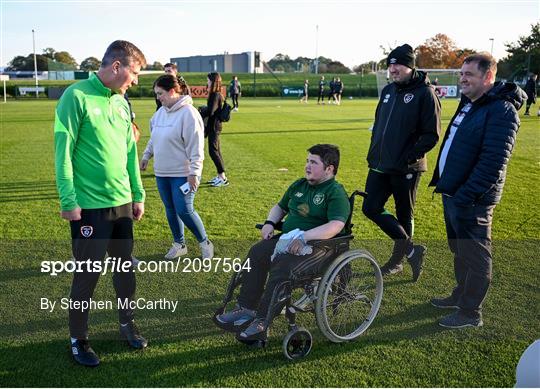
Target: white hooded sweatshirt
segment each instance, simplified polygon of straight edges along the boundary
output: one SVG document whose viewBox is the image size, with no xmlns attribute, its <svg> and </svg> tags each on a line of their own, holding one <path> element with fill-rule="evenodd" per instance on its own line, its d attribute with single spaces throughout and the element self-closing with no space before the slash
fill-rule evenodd
<svg viewBox="0 0 540 389">
<path fill-rule="evenodd" d="M 154 171 L 156 176 L 169 177 L 186 177 L 190 175 L 202 176 L 204 152 L 204 124 L 199 112 L 193 106 L 193 99 L 189 96 L 182 96 L 177 103 L 170 108 L 163 106 L 154 114 L 150 121 L 151 137 L 143 154 L 142 160 L 148 160 L 154 156 Z"/>
</svg>

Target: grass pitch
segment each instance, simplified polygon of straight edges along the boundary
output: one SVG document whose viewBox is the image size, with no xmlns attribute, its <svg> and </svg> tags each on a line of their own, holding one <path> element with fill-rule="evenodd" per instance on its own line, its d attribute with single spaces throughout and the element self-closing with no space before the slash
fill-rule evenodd
<svg viewBox="0 0 540 389">
<path fill-rule="evenodd" d="M 265 350 L 251 351 L 211 324 L 210 316 L 222 297 L 230 275 L 221 271 L 209 273 L 138 273 L 138 296 L 150 299 L 166 298 L 179 301 L 178 311 L 140 310 L 136 319 L 151 345 L 143 352 L 132 352 L 118 337 L 115 310 L 98 310 L 90 313 L 90 338 L 103 363 L 95 370 L 74 365 L 69 354 L 66 310 L 57 309 L 51 313 L 40 309 L 40 298 L 58 299 L 68 296 L 72 277 L 67 273 L 53 277 L 39 271 L 42 260 L 66 260 L 70 254 L 68 224 L 60 219 L 58 199 L 54 183 L 53 126 L 55 101 L 11 101 L 0 106 L 1 139 L 0 246 L 0 386 L 274 386 L 278 387 L 335 386 L 514 386 L 515 367 L 522 352 L 540 334 L 539 309 L 538 216 L 539 123 L 538 117 L 523 117 L 501 204 L 496 208 L 493 226 L 494 254 L 494 280 L 484 307 L 484 328 L 459 331 L 445 331 L 435 323 L 444 313 L 428 305 L 430 297 L 446 295 L 454 284 L 452 258 L 446 246 L 441 201 L 427 186 L 431 171 L 425 174 L 420 184 L 415 219 L 415 240 L 429 246 L 424 275 L 417 284 L 410 283 L 411 271 L 386 281 L 382 306 L 371 328 L 353 343 L 331 344 L 320 333 L 311 314 L 299 315 L 298 322 L 314 334 L 314 348 L 308 357 L 292 364 L 281 355 L 281 341 L 287 329 L 283 318 L 275 319 L 269 345 Z M 224 188 L 200 188 L 195 204 L 216 247 L 216 256 L 245 256 L 250 244 L 257 239 L 254 223 L 265 219 L 267 212 L 294 179 L 302 176 L 307 147 L 317 143 L 334 143 L 341 147 L 342 157 L 338 178 L 349 192 L 364 185 L 367 173 L 366 157 L 376 100 L 347 100 L 340 106 L 301 105 L 295 100 L 265 99 L 240 99 L 240 109 L 224 127 L 222 149 L 231 186 Z M 135 227 L 136 245 L 134 254 L 141 260 L 158 260 L 169 248 L 171 237 L 151 169 L 142 175 L 147 194 L 145 217 Z M 391 252 L 391 242 L 373 224 L 364 218 L 357 204 L 354 220 L 355 247 L 367 247 L 382 264 Z M 140 152 L 148 139 L 148 122 L 155 109 L 153 100 L 133 100 L 137 121 L 143 129 Z M 101 277 L 94 298 L 115 299 L 110 274 Z M 447 100 L 443 102 L 443 130 L 455 110 L 457 101 Z M 202 181 L 215 176 L 214 164 L 207 155 Z M 198 255 L 198 247 L 190 232 L 186 232 L 191 255 Z M 434 163 L 439 146 L 429 154 L 430 169 Z"/>
</svg>

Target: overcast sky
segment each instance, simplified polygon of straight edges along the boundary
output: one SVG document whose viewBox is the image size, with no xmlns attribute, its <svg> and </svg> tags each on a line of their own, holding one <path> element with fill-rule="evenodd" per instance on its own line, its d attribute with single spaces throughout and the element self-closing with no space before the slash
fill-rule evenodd
<svg viewBox="0 0 540 389">
<path fill-rule="evenodd" d="M 65 0 L 49 1 L 1 0 L 1 32 L 0 65 L 5 66 L 14 56 L 32 53 L 32 28 L 35 32 L 36 52 L 41 53 L 46 46 L 72 54 L 79 63 L 88 56 L 101 58 L 108 44 L 117 39 L 129 40 L 138 46 L 145 54 L 149 62 L 168 62 L 171 57 L 251 51 L 261 51 L 264 60 L 268 60 L 278 53 L 288 54 L 292 59 L 298 56 L 315 57 L 317 44 L 316 26 L 318 25 L 318 54 L 341 62 L 350 67 L 362 63 L 383 58 L 380 46 L 393 47 L 406 42 L 414 47 L 438 33 L 444 33 L 454 40 L 459 47 L 490 51 L 493 37 L 493 53 L 498 60 L 506 55 L 504 43 L 516 41 L 520 35 L 528 35 L 532 24 L 540 19 L 540 2 L 536 0 L 486 1 L 474 0 L 436 1 L 363 1 L 357 0 L 319 1 L 315 0 L 273 1 L 244 0 L 230 1 L 157 1 L 144 0 L 71 1 Z"/>
</svg>

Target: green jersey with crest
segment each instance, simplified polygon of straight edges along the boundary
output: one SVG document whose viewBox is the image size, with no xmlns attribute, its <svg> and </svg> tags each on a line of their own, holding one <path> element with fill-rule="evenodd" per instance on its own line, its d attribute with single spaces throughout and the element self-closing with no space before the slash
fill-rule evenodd
<svg viewBox="0 0 540 389">
<path fill-rule="evenodd" d="M 317 185 L 309 185 L 307 179 L 303 178 L 294 182 L 288 189 L 277 205 L 289 214 L 283 224 L 283 232 L 286 233 L 296 228 L 305 231 L 315 228 L 335 219 L 346 223 L 350 213 L 350 206 L 347 194 L 342 186 L 333 178 Z"/>
</svg>

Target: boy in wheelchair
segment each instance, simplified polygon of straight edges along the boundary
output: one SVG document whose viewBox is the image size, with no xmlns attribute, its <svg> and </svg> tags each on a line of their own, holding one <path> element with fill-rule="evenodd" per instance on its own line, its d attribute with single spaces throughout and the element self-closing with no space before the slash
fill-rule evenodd
<svg viewBox="0 0 540 389">
<path fill-rule="evenodd" d="M 285 301 L 278 296 L 275 306 L 270 306 L 274 292 L 280 284 L 301 273 L 310 273 L 315 277 L 320 271 L 332 248 L 325 246 L 310 245 L 310 241 L 329 239 L 341 233 L 350 215 L 350 205 L 348 197 L 342 185 L 335 180 L 339 165 L 340 154 L 337 146 L 326 144 L 319 144 L 309 148 L 305 169 L 305 177 L 294 182 L 285 193 L 280 201 L 270 211 L 261 231 L 262 240 L 251 247 L 249 254 L 251 270 L 242 274 L 242 282 L 236 308 L 231 311 L 218 314 L 213 318 L 216 325 L 223 329 L 237 334 L 237 339 L 243 342 L 266 341 L 270 322 L 284 307 Z M 293 237 L 287 241 L 281 240 L 279 247 L 285 247 L 284 252 L 275 252 L 280 236 L 275 234 L 276 225 L 287 215 L 282 227 L 283 234 L 292 233 Z M 312 253 L 303 255 L 306 251 Z M 311 249 L 305 250 L 308 245 Z"/>
</svg>

